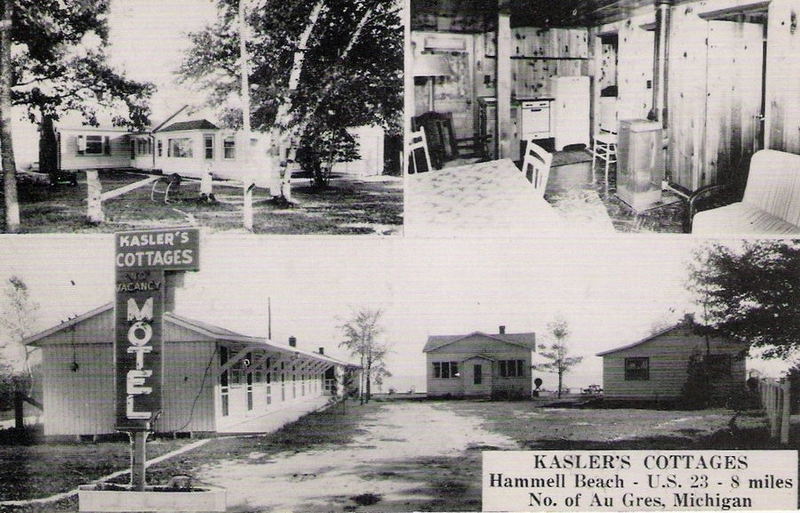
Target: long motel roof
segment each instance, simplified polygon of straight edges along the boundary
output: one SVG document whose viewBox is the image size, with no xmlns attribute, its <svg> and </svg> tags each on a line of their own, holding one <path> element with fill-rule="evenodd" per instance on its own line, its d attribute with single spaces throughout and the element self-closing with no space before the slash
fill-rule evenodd
<svg viewBox="0 0 800 513">
<path fill-rule="evenodd" d="M 164 312 L 164 320 L 185 328 L 220 341 L 236 343 L 241 348 L 247 348 L 249 352 L 261 350 L 280 353 L 355 368 L 361 368 L 358 365 L 316 352 L 280 344 L 276 344 L 267 338 L 244 335 L 225 328 L 179 315 L 172 312 Z M 114 309 L 114 303 L 108 303 L 23 339 L 23 344 L 40 348 L 42 339 L 72 327 L 84 321 Z"/>
</svg>

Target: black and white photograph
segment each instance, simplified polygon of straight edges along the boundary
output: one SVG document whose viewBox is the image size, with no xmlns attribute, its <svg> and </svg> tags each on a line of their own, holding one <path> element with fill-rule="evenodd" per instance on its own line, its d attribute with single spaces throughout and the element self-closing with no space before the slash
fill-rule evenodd
<svg viewBox="0 0 800 513">
<path fill-rule="evenodd" d="M 399 3 L 390 0 L 305 2 L 179 0 L 13 1 L 4 5 L 12 25 L 4 33 L 12 55 L 3 71 L 10 103 L 2 135 L 13 153 L 4 147 L 6 231 L 35 232 L 110 232 L 141 227 L 196 225 L 212 230 L 286 234 L 400 234 L 403 198 L 400 156 L 402 152 L 403 38 Z"/>
<path fill-rule="evenodd" d="M 151 490 L 198 491 L 199 510 L 228 511 L 481 511 L 481 452 L 486 451 L 540 450 L 741 450 L 795 447 L 799 435 L 789 410 L 763 409 L 771 393 L 795 391 L 800 243 L 735 240 L 713 243 L 684 238 L 598 240 L 589 254 L 580 240 L 545 240 L 523 247 L 501 247 L 490 241 L 454 241 L 333 238 L 325 241 L 326 259 L 318 259 L 318 240 L 283 238 L 264 245 L 259 239 L 220 235 L 182 244 L 175 230 L 175 243 L 146 232 L 119 234 L 114 242 L 105 237 L 14 237 L 0 259 L 4 335 L 3 399 L 6 410 L 0 449 L 2 506 L 12 511 L 131 511 L 140 499 L 119 498 L 128 483 L 142 478 Z M 120 432 L 120 413 L 131 424 L 138 415 L 150 415 L 145 455 L 151 462 L 141 475 L 129 475 L 129 441 Z M 143 370 L 159 368 L 160 382 L 147 373 L 136 386 L 113 386 L 125 361 L 117 346 L 141 356 Z M 137 389 L 159 390 L 160 403 L 140 402 Z M 198 510 L 168 502 L 159 511 Z M 230 265 L 232 246 L 239 253 L 238 266 Z M 770 377 L 788 375 L 788 388 Z M 14 398 L 22 401 L 15 419 Z M 167 257 L 180 250 L 180 261 Z"/>
<path fill-rule="evenodd" d="M 797 511 L 800 504 L 800 1 L 788 0 L 0 0 L 0 513 L 518 512 Z"/>
<path fill-rule="evenodd" d="M 692 233 L 704 235 L 783 235 L 800 233 L 798 194 L 800 129 L 797 63 L 797 2 L 790 0 L 756 2 L 741 0 L 603 0 L 547 1 L 525 0 L 411 0 L 407 90 L 412 152 L 408 168 L 406 227 L 410 234 L 483 236 L 596 235 L 619 233 Z"/>
</svg>

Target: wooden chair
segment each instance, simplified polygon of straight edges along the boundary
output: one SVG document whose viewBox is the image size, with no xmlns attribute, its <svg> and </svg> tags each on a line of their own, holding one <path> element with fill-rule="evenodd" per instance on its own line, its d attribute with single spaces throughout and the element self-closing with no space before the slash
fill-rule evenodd
<svg viewBox="0 0 800 513">
<path fill-rule="evenodd" d="M 552 161 L 552 155 L 536 144 L 530 139 L 526 144 L 522 166 L 522 171 L 525 175 L 526 179 L 532 183 L 535 191 L 543 196 L 546 188 Z"/>
<path fill-rule="evenodd" d="M 428 112 L 412 118 L 412 130 L 425 129 L 427 135 L 432 163 L 435 169 L 440 169 L 448 165 L 460 165 L 486 159 L 488 155 L 488 142 L 492 136 L 456 137 L 453 127 L 452 113 Z"/>
<path fill-rule="evenodd" d="M 435 168 L 432 165 L 427 143 L 425 129 L 421 128 L 417 131 L 411 131 L 408 149 L 408 174 L 414 174 L 431 171 Z M 420 153 L 422 154 L 423 162 L 425 165 L 424 169 L 420 169 L 417 161 Z"/>
<path fill-rule="evenodd" d="M 616 103 L 601 102 L 599 109 L 599 125 L 598 130 L 594 137 L 592 148 L 592 155 L 591 172 L 592 180 L 594 180 L 595 161 L 599 159 L 604 162 L 605 190 L 607 195 L 609 188 L 609 171 L 611 164 L 617 164 L 617 151 L 618 135 L 616 107 Z"/>
</svg>

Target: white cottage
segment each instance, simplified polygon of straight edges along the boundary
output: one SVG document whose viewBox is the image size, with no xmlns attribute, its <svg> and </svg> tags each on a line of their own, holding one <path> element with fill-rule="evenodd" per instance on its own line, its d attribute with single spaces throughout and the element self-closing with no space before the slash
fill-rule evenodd
<svg viewBox="0 0 800 513">
<path fill-rule="evenodd" d="M 486 334 L 479 331 L 464 335 L 438 335 L 430 336 L 423 350 L 427 357 L 427 395 L 434 397 L 458 397 L 467 396 L 512 398 L 519 397 L 531 397 L 532 385 L 531 364 L 535 346 L 535 333 L 506 333 L 503 325 L 497 334 Z"/>
<path fill-rule="evenodd" d="M 249 153 L 246 157 L 242 149 L 246 143 L 244 132 L 221 129 L 206 119 L 197 119 L 177 122 L 148 131 L 135 133 L 122 129 L 106 129 L 86 127 L 57 129 L 59 169 L 72 171 L 90 169 L 136 169 L 199 178 L 209 171 L 216 178 L 241 180 L 248 176 L 255 177 L 258 185 L 269 188 L 273 183 L 271 160 L 268 156 L 268 138 L 266 134 L 252 133 L 249 142 Z"/>
<path fill-rule="evenodd" d="M 608 400 L 660 402 L 673 402 L 680 399 L 684 385 L 687 381 L 690 362 L 692 358 L 707 360 L 711 374 L 708 393 L 718 397 L 726 397 L 735 391 L 744 389 L 746 377 L 746 345 L 721 338 L 700 335 L 693 329 L 691 319 L 687 318 L 683 322 L 644 338 L 634 343 L 596 354 L 603 358 L 603 379 L 604 397 Z"/>
<path fill-rule="evenodd" d="M 258 432 L 279 428 L 282 424 L 323 406 L 341 392 L 345 372 L 357 372 L 358 367 L 318 352 L 301 350 L 292 338 L 287 346 L 259 337 L 246 336 L 223 328 L 168 312 L 164 316 L 164 366 L 162 390 L 163 410 L 153 428 L 159 433 L 215 433 Z M 114 433 L 115 407 L 113 354 L 114 322 L 114 307 L 110 303 L 25 339 L 24 344 L 42 351 L 44 430 L 46 436 L 92 437 Z"/>
</svg>

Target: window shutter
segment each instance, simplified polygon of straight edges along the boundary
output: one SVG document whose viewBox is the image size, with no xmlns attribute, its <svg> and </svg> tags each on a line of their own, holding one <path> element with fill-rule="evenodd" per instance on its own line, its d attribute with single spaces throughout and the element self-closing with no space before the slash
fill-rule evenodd
<svg viewBox="0 0 800 513">
<path fill-rule="evenodd" d="M 86 140 L 85 136 L 81 135 L 77 135 L 77 139 L 78 154 L 82 156 L 85 152 L 86 148 Z"/>
<path fill-rule="evenodd" d="M 105 155 L 111 155 L 111 149 L 110 140 L 109 136 L 104 136 L 104 151 Z"/>
</svg>

